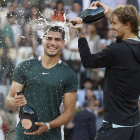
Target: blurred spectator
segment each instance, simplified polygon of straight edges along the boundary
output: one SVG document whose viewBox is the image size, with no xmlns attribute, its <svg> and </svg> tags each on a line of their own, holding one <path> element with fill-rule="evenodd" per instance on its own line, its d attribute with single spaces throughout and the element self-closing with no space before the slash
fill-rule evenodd
<svg viewBox="0 0 140 140">
<path fill-rule="evenodd" d="M 86 90 L 86 95 L 85 99 L 87 100 L 91 100 L 93 102 L 94 106 L 99 106 L 100 104 L 99 100 L 97 100 L 94 94 L 94 91 L 93 90 L 89 88 L 89 89 Z"/>
<path fill-rule="evenodd" d="M 7 78 L 11 80 L 14 67 L 14 65 L 12 61 L 7 55 L 7 51 L 1 48 L 0 51 L 0 61 L 1 59 L 0 64 L 0 85 L 6 85 L 7 83 Z"/>
<path fill-rule="evenodd" d="M 93 89 L 93 80 L 89 78 L 87 78 L 84 83 L 84 85 L 83 83 L 84 89 L 80 90 L 77 91 L 77 99 L 80 103 L 81 106 L 83 106 L 84 101 L 85 101 L 87 89 Z M 99 96 L 97 91 L 95 90 L 94 89 L 94 93 L 96 100 L 99 100 Z"/>
<path fill-rule="evenodd" d="M 16 19 L 15 13 L 11 12 L 12 13 L 8 13 L 7 16 L 7 22 L 4 27 L 3 31 L 4 37 L 4 41 L 2 45 L 3 48 L 7 48 L 7 49 L 16 47 L 13 45 L 15 45 L 14 42 L 14 35 L 11 27 L 13 23 L 14 25 L 15 21 L 15 17 Z"/>
<path fill-rule="evenodd" d="M 69 12 L 67 18 L 68 20 L 76 17 L 79 17 L 81 13 L 81 6 L 79 2 L 75 2 L 73 3 L 73 7 L 72 11 Z"/>
<path fill-rule="evenodd" d="M 79 2 L 82 8 L 82 11 L 90 7 L 90 5 L 93 1 L 97 1 L 95 0 L 74 0 L 74 2 Z"/>
<path fill-rule="evenodd" d="M 91 25 L 87 25 L 86 30 L 87 37 L 86 35 L 86 37 L 90 48 L 90 52 L 93 54 L 94 54 L 100 51 L 100 46 L 101 48 L 100 43 L 100 37 L 101 36 L 97 35 L 96 31 L 96 27 L 94 25 L 90 24 Z"/>
<path fill-rule="evenodd" d="M 8 129 L 9 127 L 8 131 L 5 132 L 5 136 L 6 140 L 14 140 L 15 133 L 16 127 L 17 122 L 15 113 L 13 111 L 9 110 L 10 111 L 6 112 L 6 117 L 8 124 Z"/>
<path fill-rule="evenodd" d="M 64 22 L 65 20 L 63 14 L 64 14 L 63 7 L 64 9 L 64 5 L 63 1 L 59 0 L 56 2 L 56 6 L 53 13 L 51 15 L 51 21 L 60 21 Z"/>
<path fill-rule="evenodd" d="M 29 1 L 27 0 L 14 0 L 9 9 L 9 12 L 14 12 L 16 14 L 17 20 L 17 24 L 22 28 L 26 21 L 27 16 L 29 15 L 30 5 Z"/>
<path fill-rule="evenodd" d="M 49 4 L 47 5 L 43 8 L 42 13 L 45 19 L 48 21 L 51 19 L 51 15 L 53 10 L 54 9 L 50 8 Z"/>
<path fill-rule="evenodd" d="M 104 39 L 106 35 L 108 30 L 108 21 L 107 17 L 105 17 L 101 19 L 95 23 L 94 24 L 96 28 L 97 32 L 97 33 L 100 37 L 102 39 L 103 37 Z"/>
<path fill-rule="evenodd" d="M 16 21 L 14 24 L 13 23 L 11 27 L 14 35 L 15 49 L 17 49 L 19 47 L 19 44 L 21 40 L 21 35 L 22 35 L 22 32 L 21 29 L 17 23 Z M 17 20 L 16 20 L 17 21 Z"/>
<path fill-rule="evenodd" d="M 16 67 L 20 62 L 30 59 L 34 57 L 33 54 L 34 52 L 32 47 L 33 43 L 32 45 L 32 38 L 31 40 L 32 37 L 29 33 L 27 27 L 24 27 L 22 39 L 19 46 L 20 46 L 17 52 L 17 58 L 15 64 Z"/>
<path fill-rule="evenodd" d="M 25 37 L 24 35 L 24 37 L 28 39 L 31 43 L 31 47 L 33 48 L 33 54 L 35 54 L 35 51 L 37 47 L 37 35 L 38 25 L 38 21 L 37 23 L 39 12 L 38 14 L 38 9 L 35 5 L 31 7 L 30 14 L 29 22 L 25 25 L 24 32 Z"/>
<path fill-rule="evenodd" d="M 65 49 L 63 50 L 64 58 L 69 66 L 77 73 L 80 72 L 81 61 L 79 52 L 78 47 L 78 37 L 76 31 L 77 30 L 72 30 L 71 34 L 70 37 L 71 35 L 70 41 L 66 44 L 65 45 Z"/>
<path fill-rule="evenodd" d="M 72 139 L 70 140 L 94 140 L 94 139 L 96 132 L 96 120 L 95 116 L 92 112 L 94 111 L 94 105 L 92 101 L 90 100 L 86 100 L 84 103 L 84 110 L 74 116 L 74 118 L 71 123 L 70 122 L 67 126 L 67 128 L 73 128 Z"/>
</svg>

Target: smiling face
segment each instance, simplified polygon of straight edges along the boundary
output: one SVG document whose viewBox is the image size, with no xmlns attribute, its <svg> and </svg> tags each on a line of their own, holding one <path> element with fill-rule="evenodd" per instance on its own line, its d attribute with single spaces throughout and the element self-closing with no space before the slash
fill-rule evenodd
<svg viewBox="0 0 140 140">
<path fill-rule="evenodd" d="M 126 30 L 128 26 L 126 25 L 128 24 L 125 24 L 121 23 L 116 15 L 115 14 L 112 18 L 110 30 L 111 28 L 114 32 L 115 39 L 116 38 L 121 38 L 122 39 L 126 33 Z"/>
<path fill-rule="evenodd" d="M 59 55 L 60 52 L 62 47 L 63 47 L 65 42 L 62 38 L 62 33 L 58 32 L 50 31 L 46 34 L 46 37 L 45 35 L 42 42 L 44 46 L 44 54 L 50 57 L 54 57 Z"/>
</svg>

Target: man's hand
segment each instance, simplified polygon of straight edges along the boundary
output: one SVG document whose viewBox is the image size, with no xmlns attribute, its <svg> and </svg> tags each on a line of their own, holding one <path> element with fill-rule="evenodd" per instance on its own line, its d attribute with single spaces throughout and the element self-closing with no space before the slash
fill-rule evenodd
<svg viewBox="0 0 140 140">
<path fill-rule="evenodd" d="M 74 29 L 80 30 L 84 29 L 82 28 L 84 27 L 82 22 L 83 22 L 82 18 L 78 17 L 77 17 L 73 19 L 70 19 L 69 22 L 69 26 Z M 76 24 L 74 27 L 72 23 L 71 22 L 74 21 Z"/>
<path fill-rule="evenodd" d="M 97 6 L 99 6 L 103 7 L 105 11 L 104 10 L 104 14 L 108 15 L 112 10 L 111 8 L 98 1 L 93 1 L 95 2 L 92 2 L 89 9 L 96 9 Z"/>
<path fill-rule="evenodd" d="M 43 133 L 47 130 L 47 128 L 46 124 L 41 122 L 42 123 L 36 122 L 35 124 L 39 126 L 39 129 L 36 131 L 32 133 L 28 133 L 24 132 L 24 134 L 29 135 L 39 135 Z"/>
<path fill-rule="evenodd" d="M 27 102 L 24 96 L 25 95 L 17 95 L 19 96 L 15 95 L 15 103 L 18 108 L 19 108 L 27 104 Z"/>
</svg>

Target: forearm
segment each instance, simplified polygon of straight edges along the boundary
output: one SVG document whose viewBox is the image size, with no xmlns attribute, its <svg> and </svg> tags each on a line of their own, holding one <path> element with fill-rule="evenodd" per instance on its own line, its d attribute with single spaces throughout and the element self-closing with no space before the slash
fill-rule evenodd
<svg viewBox="0 0 140 140">
<path fill-rule="evenodd" d="M 81 59 L 81 61 L 84 67 L 87 68 L 95 69 L 96 68 L 100 68 L 112 66 L 114 64 L 118 62 L 118 61 L 115 57 L 113 47 L 107 46 L 106 47 L 106 48 L 99 52 L 95 54 L 91 54 L 90 51 L 89 47 L 88 46 L 87 40 L 84 38 L 79 38 L 78 42 L 78 46 Z"/>
<path fill-rule="evenodd" d="M 8 96 L 6 98 L 6 107 L 10 110 L 12 110 L 17 111 L 18 109 L 18 108 L 15 103 L 15 98 Z"/>
<path fill-rule="evenodd" d="M 51 129 L 54 128 L 59 127 L 63 125 L 68 123 L 73 119 L 74 113 L 68 112 L 64 112 L 64 113 L 54 120 L 53 120 L 50 122 L 49 123 Z"/>
<path fill-rule="evenodd" d="M 12 46 L 11 42 L 10 41 L 9 37 L 5 37 L 5 41 L 8 48 L 11 48 Z"/>
</svg>

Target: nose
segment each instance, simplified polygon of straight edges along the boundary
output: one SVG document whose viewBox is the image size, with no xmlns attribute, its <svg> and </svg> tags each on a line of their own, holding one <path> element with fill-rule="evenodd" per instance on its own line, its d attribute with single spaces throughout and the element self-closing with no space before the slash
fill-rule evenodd
<svg viewBox="0 0 140 140">
<path fill-rule="evenodd" d="M 111 23 L 110 29 L 114 29 L 113 23 L 112 25 Z"/>
<path fill-rule="evenodd" d="M 51 45 L 55 45 L 56 44 L 54 39 L 52 39 L 50 43 Z"/>
</svg>

